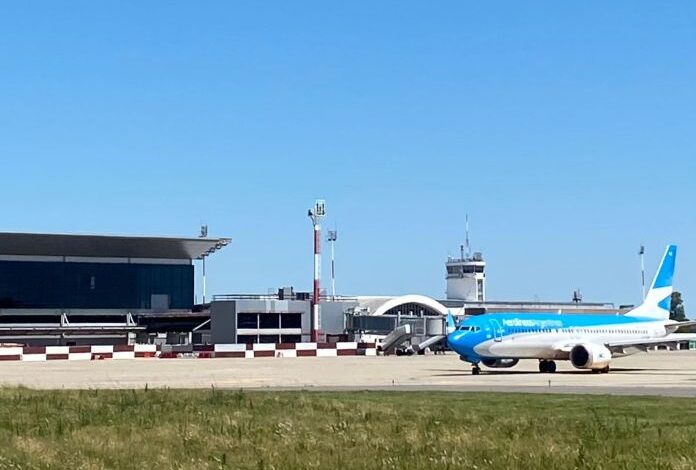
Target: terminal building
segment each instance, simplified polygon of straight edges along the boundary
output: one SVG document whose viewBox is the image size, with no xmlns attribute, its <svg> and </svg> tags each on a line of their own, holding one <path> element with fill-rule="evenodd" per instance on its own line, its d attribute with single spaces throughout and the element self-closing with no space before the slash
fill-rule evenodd
<svg viewBox="0 0 696 470">
<path fill-rule="evenodd" d="M 421 349 L 441 341 L 446 334 L 445 318 L 448 313 L 461 317 L 497 312 L 513 312 L 616 313 L 617 309 L 610 303 L 514 301 L 490 301 L 486 299 L 486 263 L 481 253 L 465 256 L 463 248 L 461 258 L 450 258 L 445 262 L 446 298 L 439 300 L 421 295 L 389 296 L 323 296 L 320 306 L 321 328 L 325 341 L 381 341 L 386 349 L 402 348 Z M 308 293 L 295 293 L 292 288 L 282 288 L 277 294 L 263 295 L 215 295 L 211 308 L 211 343 L 305 342 L 310 340 L 311 307 Z"/>
<path fill-rule="evenodd" d="M 283 288 L 273 294 L 255 295 L 215 295 L 210 305 L 195 305 L 195 260 L 203 260 L 231 242 L 225 238 L 179 238 L 0 233 L 0 344 L 57 345 L 158 343 L 172 345 L 249 343 L 294 343 L 311 341 L 311 294 Z M 445 262 L 446 298 L 441 300 L 421 295 L 391 296 L 323 296 L 320 305 L 322 342 L 355 341 L 382 341 L 387 349 L 414 347 L 418 349 L 442 339 L 445 333 L 445 317 L 449 311 L 459 317 L 499 311 L 532 311 L 600 313 L 615 312 L 613 304 L 570 302 L 509 302 L 491 301 L 486 298 L 486 262 L 480 253 L 464 256 L 463 249 L 461 258 L 450 258 Z"/>
<path fill-rule="evenodd" d="M 179 336 L 188 334 L 199 324 L 207 320 L 208 314 L 194 307 L 194 260 L 203 259 L 228 244 L 230 239 L 142 237 L 6 233 L 0 233 L 0 343 L 13 343 L 50 345 L 113 344 L 128 342 L 151 342 L 156 338 L 177 342 Z"/>
</svg>

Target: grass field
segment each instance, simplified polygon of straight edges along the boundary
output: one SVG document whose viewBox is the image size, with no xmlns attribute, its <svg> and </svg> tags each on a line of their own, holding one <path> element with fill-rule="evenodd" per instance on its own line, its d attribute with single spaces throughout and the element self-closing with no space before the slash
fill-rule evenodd
<svg viewBox="0 0 696 470">
<path fill-rule="evenodd" d="M 35 391 L 24 389 L 4 389 L 0 391 L 0 469 L 59 468 L 211 468 L 292 469 L 391 468 L 552 469 L 593 468 L 641 469 L 696 469 L 696 403 L 689 399 L 503 394 L 400 392 L 356 392 L 346 393 L 141 390 L 135 391 Z"/>
</svg>

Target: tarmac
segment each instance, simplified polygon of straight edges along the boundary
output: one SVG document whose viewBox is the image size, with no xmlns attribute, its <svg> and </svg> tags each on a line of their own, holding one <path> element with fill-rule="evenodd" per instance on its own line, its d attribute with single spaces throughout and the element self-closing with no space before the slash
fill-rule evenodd
<svg viewBox="0 0 696 470">
<path fill-rule="evenodd" d="M 86 361 L 0 362 L 0 385 L 7 387 L 20 386 L 37 389 L 94 389 L 183 388 L 187 389 L 208 388 L 290 390 L 300 389 L 321 390 L 415 390 L 640 395 L 696 397 L 696 351 L 676 351 L 642 354 L 613 360 L 610 374 L 599 374 L 575 369 L 567 362 L 559 361 L 557 374 L 539 374 L 536 361 L 526 360 L 511 369 L 484 369 L 480 376 L 472 376 L 470 365 L 460 361 L 455 354 L 402 357 L 274 358 L 236 359 L 145 359 Z"/>
</svg>

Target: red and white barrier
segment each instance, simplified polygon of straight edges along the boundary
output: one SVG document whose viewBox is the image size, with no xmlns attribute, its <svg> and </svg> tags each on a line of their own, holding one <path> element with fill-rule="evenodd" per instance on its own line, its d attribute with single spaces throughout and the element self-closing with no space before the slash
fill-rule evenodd
<svg viewBox="0 0 696 470">
<path fill-rule="evenodd" d="M 323 357 L 356 356 L 360 355 L 369 356 L 377 356 L 376 344 L 362 344 L 354 343 L 290 343 L 268 344 L 251 344 L 247 345 L 233 344 L 218 344 L 213 347 L 211 356 L 216 358 L 225 357 L 247 358 L 270 357 L 286 358 L 307 357 Z"/>
<path fill-rule="evenodd" d="M 0 347 L 0 361 L 17 361 L 38 362 L 56 360 L 84 361 L 113 359 L 118 360 L 145 358 L 179 358 L 183 357 L 204 358 L 258 358 L 263 357 L 288 358 L 311 357 L 377 356 L 376 344 L 345 342 L 343 343 L 288 343 L 272 344 L 268 343 L 252 344 L 223 344 L 196 346 L 183 352 L 171 351 L 164 351 L 161 346 L 143 344 L 129 345 L 57 346 L 48 346 Z"/>
</svg>

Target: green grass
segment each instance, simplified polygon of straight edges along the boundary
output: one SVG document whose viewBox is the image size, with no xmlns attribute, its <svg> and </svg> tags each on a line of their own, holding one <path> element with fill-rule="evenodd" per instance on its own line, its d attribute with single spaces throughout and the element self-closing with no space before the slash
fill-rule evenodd
<svg viewBox="0 0 696 470">
<path fill-rule="evenodd" d="M 575 469 L 696 469 L 696 401 L 687 399 L 505 394 L 401 392 L 358 392 L 352 393 L 197 391 L 154 390 L 126 391 L 35 391 L 24 389 L 0 389 L 0 469 L 59 468 L 187 468 L 206 469 L 229 468 L 270 469 L 313 468 L 323 469 L 366 468 Z"/>
</svg>

